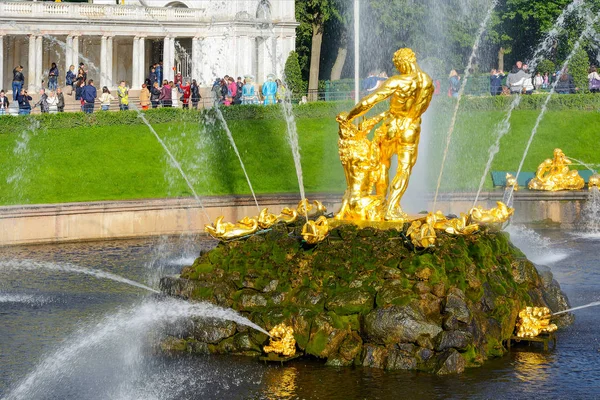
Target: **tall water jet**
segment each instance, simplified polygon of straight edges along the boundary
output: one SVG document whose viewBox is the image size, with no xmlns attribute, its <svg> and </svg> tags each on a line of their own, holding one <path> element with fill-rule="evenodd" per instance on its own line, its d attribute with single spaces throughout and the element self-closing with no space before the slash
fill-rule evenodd
<svg viewBox="0 0 600 400">
<path fill-rule="evenodd" d="M 446 139 L 446 143 L 442 159 L 433 202 L 433 208 L 435 211 L 438 194 L 441 183 L 444 168 L 453 132 L 455 128 L 457 116 L 461 101 L 470 73 L 471 68 L 481 41 L 481 39 L 494 10 L 499 0 L 493 0 L 484 19 L 481 24 L 474 44 L 458 94 L 458 96 L 451 120 L 450 125 Z"/>
<path fill-rule="evenodd" d="M 489 149 L 488 152 L 489 156 L 485 168 L 473 203 L 473 207 L 475 206 L 478 200 L 488 174 L 491 168 L 491 165 L 495 156 L 500 150 L 500 142 L 503 137 L 507 134 L 510 129 L 510 119 L 512 115 L 512 111 L 519 105 L 521 99 L 521 95 L 517 95 L 513 101 L 505 117 L 499 125 L 498 133 L 495 141 Z"/>
<path fill-rule="evenodd" d="M 56 263 L 28 260 L 2 260 L 0 263 L 0 268 L 7 269 L 15 269 L 35 271 L 35 270 L 44 269 L 61 272 L 84 274 L 103 279 L 109 279 L 118 282 L 123 283 L 155 293 L 160 293 L 160 292 L 147 286 L 112 273 L 83 267 L 68 263 Z"/>
<path fill-rule="evenodd" d="M 556 86 L 559 80 L 557 79 L 552 83 L 550 92 L 547 94 L 528 141 L 526 147 L 515 176 L 517 180 L 522 168 L 527 154 L 539 127 L 541 121 L 545 115 L 550 100 L 555 91 Z M 586 19 L 586 26 L 575 43 L 570 54 L 566 58 L 561 68 L 563 72 L 576 52 L 579 48 L 583 37 L 591 33 L 594 28 L 594 24 L 599 20 L 600 15 L 596 15 L 592 20 L 589 16 Z M 510 206 L 512 203 L 514 188 L 510 188 L 509 191 L 507 204 Z"/>
<path fill-rule="evenodd" d="M 234 139 L 231 131 L 223 115 L 217 102 L 215 101 L 214 109 L 218 118 L 222 124 L 223 127 L 227 135 L 229 141 L 240 163 L 241 167 L 246 179 L 257 209 L 260 214 L 260 210 L 261 211 L 252 185 L 249 177 L 246 170 L 245 165 L 242 159 Z"/>
</svg>

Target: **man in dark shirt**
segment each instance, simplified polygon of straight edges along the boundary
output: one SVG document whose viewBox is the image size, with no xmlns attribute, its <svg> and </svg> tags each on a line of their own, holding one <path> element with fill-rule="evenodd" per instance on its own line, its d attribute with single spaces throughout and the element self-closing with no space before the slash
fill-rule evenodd
<svg viewBox="0 0 600 400">
<path fill-rule="evenodd" d="M 94 104 L 97 96 L 97 92 L 94 86 L 94 82 L 91 78 L 88 83 L 82 90 L 81 96 L 84 102 L 83 109 L 84 113 L 93 113 L 94 109 Z"/>
</svg>

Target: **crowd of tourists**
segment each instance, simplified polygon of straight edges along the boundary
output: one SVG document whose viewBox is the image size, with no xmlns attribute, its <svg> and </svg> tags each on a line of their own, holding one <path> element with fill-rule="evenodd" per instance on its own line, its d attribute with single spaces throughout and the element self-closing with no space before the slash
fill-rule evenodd
<svg viewBox="0 0 600 400">
<path fill-rule="evenodd" d="M 572 75 L 567 67 L 561 70 L 550 73 L 546 72 L 542 73 L 538 71 L 535 74 L 530 71 L 528 65 L 518 60 L 510 72 L 505 75 L 503 71 L 492 69 L 490 73 L 490 95 L 527 94 L 531 94 L 535 91 L 546 90 L 554 87 L 554 91 L 559 94 L 570 94 L 577 93 L 581 89 L 576 86 Z M 588 90 L 593 93 L 600 92 L 600 77 L 595 66 L 590 66 L 588 77 Z M 502 84 L 503 78 L 506 78 L 506 85 Z"/>
<path fill-rule="evenodd" d="M 246 75 L 243 80 L 240 76 L 235 79 L 232 76 L 226 75 L 222 78 L 216 78 L 212 87 L 215 102 L 227 106 L 235 105 L 262 104 L 266 105 L 280 103 L 284 101 L 288 91 L 286 86 L 280 79 L 276 79 L 275 75 L 269 74 L 266 81 L 260 90 L 254 82 L 254 78 L 250 75 Z"/>
</svg>

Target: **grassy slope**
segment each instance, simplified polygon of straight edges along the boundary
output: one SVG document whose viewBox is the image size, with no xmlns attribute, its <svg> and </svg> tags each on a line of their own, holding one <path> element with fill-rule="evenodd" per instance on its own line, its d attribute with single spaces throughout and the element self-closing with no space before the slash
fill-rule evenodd
<svg viewBox="0 0 600 400">
<path fill-rule="evenodd" d="M 67 130 L 25 131 L 0 136 L 0 204 L 39 203 L 117 199 L 150 198 L 191 195 L 175 168 L 170 168 L 164 152 L 146 126 L 99 127 Z M 200 195 L 229 194 L 247 194 L 249 190 L 238 161 L 222 128 L 189 123 L 155 124 L 156 130 L 176 156 Z M 256 193 L 299 192 L 292 156 L 285 138 L 285 123 L 280 120 L 230 121 L 230 127 L 247 168 Z M 494 139 L 495 126 L 504 116 L 503 111 L 460 113 L 452 141 L 441 190 L 476 190 L 487 159 L 487 150 Z M 597 134 L 600 113 L 580 111 L 551 111 L 543 121 L 525 163 L 524 171 L 533 171 L 542 160 L 551 156 L 554 147 L 561 147 L 566 154 L 591 163 L 600 163 L 600 145 Z M 308 192 L 344 190 L 343 173 L 337 157 L 337 128 L 334 119 L 299 119 L 298 123 L 305 185 Z M 500 151 L 493 164 L 493 170 L 516 170 L 538 112 L 536 111 L 514 111 L 512 121 L 512 129 L 502 141 Z M 424 133 L 421 148 L 421 162 L 429 164 L 430 182 L 436 181 L 450 115 L 445 114 L 432 117 L 423 130 L 437 133 L 430 136 Z M 29 142 L 21 151 L 18 143 Z"/>
</svg>

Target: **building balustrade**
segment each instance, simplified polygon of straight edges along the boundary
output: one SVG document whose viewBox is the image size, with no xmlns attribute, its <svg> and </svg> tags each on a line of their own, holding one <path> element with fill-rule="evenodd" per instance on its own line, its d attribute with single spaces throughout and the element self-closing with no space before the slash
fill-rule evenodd
<svg viewBox="0 0 600 400">
<path fill-rule="evenodd" d="M 186 9 L 188 8 L 147 7 L 116 5 L 104 5 L 69 3 L 23 2 L 0 2 L 0 15 L 3 20 L 12 18 L 19 19 L 44 19 L 48 18 L 101 19 L 105 21 L 146 21 L 150 22 L 158 20 L 162 22 L 209 22 L 213 19 L 208 17 L 206 9 L 202 8 Z M 224 15 L 223 20 L 229 19 Z"/>
</svg>

